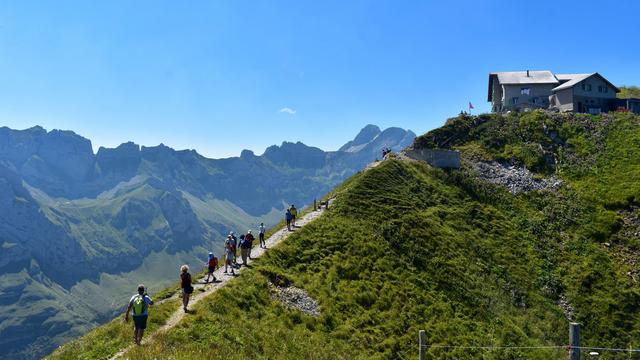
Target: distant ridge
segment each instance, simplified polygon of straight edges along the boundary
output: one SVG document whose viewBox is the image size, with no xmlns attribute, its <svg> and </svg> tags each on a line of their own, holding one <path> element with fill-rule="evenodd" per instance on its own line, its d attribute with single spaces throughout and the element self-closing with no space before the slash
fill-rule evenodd
<svg viewBox="0 0 640 360">
<path fill-rule="evenodd" d="M 0 358 L 38 357 L 70 337 L 75 336 L 111 317 L 131 288 L 143 280 L 149 287 L 162 288 L 173 282 L 173 269 L 181 263 L 201 261 L 198 256 L 209 250 L 220 251 L 223 236 L 230 230 L 243 231 L 262 222 L 271 225 L 279 221 L 284 204 L 306 205 L 380 156 L 383 145 L 401 148 L 409 145 L 415 136 L 412 132 L 399 129 L 391 131 L 386 139 L 357 136 L 354 140 L 363 147 L 360 151 L 326 151 L 298 142 L 288 142 L 268 147 L 261 156 L 245 149 L 237 158 L 209 159 L 192 150 L 175 150 L 165 145 L 143 146 L 128 141 L 115 148 L 100 147 L 94 155 L 90 140 L 71 131 L 51 130 L 37 126 L 26 130 L 0 129 L 0 296 Z"/>
</svg>

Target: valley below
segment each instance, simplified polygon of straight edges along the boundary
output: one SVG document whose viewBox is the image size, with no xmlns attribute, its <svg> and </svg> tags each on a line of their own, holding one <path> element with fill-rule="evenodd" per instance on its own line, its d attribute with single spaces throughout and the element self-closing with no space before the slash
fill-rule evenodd
<svg viewBox="0 0 640 360">
<path fill-rule="evenodd" d="M 0 309 L 0 357 L 14 359 L 28 359 L 42 356 L 54 348 L 112 318 L 122 311 L 128 297 L 138 283 L 145 283 L 152 293 L 175 283 L 180 264 L 202 265 L 209 250 L 221 255 L 223 238 L 230 231 L 241 232 L 257 228 L 261 221 L 269 227 L 281 220 L 284 208 L 293 203 L 302 208 L 378 157 L 385 146 L 399 150 L 411 144 L 415 136 L 412 132 L 397 128 L 382 130 L 369 124 L 356 138 L 337 151 L 328 152 L 299 143 L 286 143 L 268 148 L 259 156 L 244 150 L 239 158 L 208 159 L 191 150 L 177 151 L 163 145 L 146 147 L 127 142 L 114 149 L 101 148 L 94 154 L 89 140 L 69 131 L 47 131 L 39 127 L 23 130 L 0 128 Z"/>
</svg>

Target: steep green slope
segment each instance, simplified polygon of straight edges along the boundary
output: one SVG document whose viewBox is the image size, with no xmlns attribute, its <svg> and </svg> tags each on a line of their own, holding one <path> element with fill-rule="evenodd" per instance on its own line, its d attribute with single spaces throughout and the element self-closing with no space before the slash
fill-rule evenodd
<svg viewBox="0 0 640 360">
<path fill-rule="evenodd" d="M 466 165 L 460 170 L 436 170 L 421 162 L 390 160 L 355 176 L 334 191 L 336 204 L 321 218 L 292 235 L 286 242 L 269 252 L 248 272 L 195 307 L 195 313 L 174 329 L 130 354 L 133 358 L 205 359 L 214 357 L 243 358 L 415 358 L 418 329 L 426 330 L 428 344 L 466 346 L 565 346 L 569 319 L 582 323 L 582 345 L 627 348 L 640 348 L 640 300 L 637 259 L 640 232 L 638 175 L 640 140 L 640 118 L 626 113 L 597 116 L 534 113 L 451 118 L 446 125 L 415 140 L 414 147 L 460 148 Z M 478 179 L 472 163 L 498 160 L 520 163 L 539 173 L 535 177 L 554 175 L 565 181 L 563 187 L 512 195 L 504 188 Z M 566 350 L 542 348 L 493 350 L 432 347 L 427 351 L 430 358 L 510 358 L 545 359 L 566 357 Z M 294 284 L 319 301 L 321 316 L 313 317 L 288 308 L 272 298 L 269 282 Z M 51 358 L 65 358 L 65 347 Z"/>
</svg>

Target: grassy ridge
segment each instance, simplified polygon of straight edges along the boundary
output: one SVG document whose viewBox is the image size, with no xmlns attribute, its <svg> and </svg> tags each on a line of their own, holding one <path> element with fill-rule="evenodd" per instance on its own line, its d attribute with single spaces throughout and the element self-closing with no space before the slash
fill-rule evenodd
<svg viewBox="0 0 640 360">
<path fill-rule="evenodd" d="M 517 225 L 495 207 L 475 201 L 458 187 L 445 184 L 442 178 L 449 175 L 431 169 L 425 165 L 388 161 L 378 167 L 354 178 L 336 192 L 338 199 L 329 213 L 299 231 L 259 261 L 257 266 L 237 281 L 197 305 L 195 315 L 144 349 L 137 349 L 131 354 L 135 358 L 171 357 L 204 359 L 219 356 L 235 358 L 406 358 L 415 356 L 417 329 L 427 329 L 430 343 L 471 345 L 488 341 L 496 345 L 506 344 L 549 345 L 562 340 L 566 331 L 560 309 L 550 300 L 541 295 L 530 273 L 538 271 L 540 266 L 532 247 L 518 234 Z M 275 274 L 305 289 L 321 303 L 322 315 L 317 319 L 284 308 L 270 298 L 265 274 Z M 467 351 L 432 349 L 432 356 L 463 356 Z M 538 358 L 549 358 L 549 349 L 526 353 Z"/>
<path fill-rule="evenodd" d="M 389 160 L 348 180 L 333 192 L 337 201 L 324 216 L 296 232 L 258 261 L 253 268 L 194 307 L 196 313 L 145 347 L 132 350 L 131 358 L 207 359 L 212 358 L 367 358 L 391 359 L 416 357 L 418 329 L 426 330 L 428 344 L 470 346 L 550 346 L 567 344 L 568 320 L 558 302 L 565 298 L 573 308 L 573 318 L 582 324 L 583 345 L 640 348 L 640 288 L 627 274 L 638 267 L 619 255 L 637 251 L 638 237 L 623 236 L 622 213 L 640 197 L 639 173 L 640 118 L 625 113 L 599 116 L 532 113 L 526 114 L 463 116 L 449 120 L 445 126 L 417 139 L 415 146 L 459 148 L 467 158 L 478 160 L 513 160 L 543 174 L 554 173 L 566 182 L 558 191 L 536 191 L 514 196 L 502 188 L 477 180 L 470 170 L 441 171 L 421 163 Z M 564 349 L 514 349 L 502 350 L 429 348 L 429 358 L 547 359 L 567 356 Z M 287 279 L 320 302 L 321 315 L 315 318 L 284 307 L 270 296 L 268 278 Z"/>
</svg>

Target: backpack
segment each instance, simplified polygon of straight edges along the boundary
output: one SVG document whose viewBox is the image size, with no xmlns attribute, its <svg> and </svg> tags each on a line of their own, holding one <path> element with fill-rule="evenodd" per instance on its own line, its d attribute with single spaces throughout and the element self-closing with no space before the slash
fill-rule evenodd
<svg viewBox="0 0 640 360">
<path fill-rule="evenodd" d="M 218 266 L 218 259 L 214 256 L 210 258 L 208 264 L 209 267 L 214 267 L 214 268 Z"/>
<path fill-rule="evenodd" d="M 135 316 L 142 315 L 144 312 L 147 304 L 146 303 L 144 295 L 141 295 L 137 294 L 133 301 L 133 315 Z"/>
</svg>

